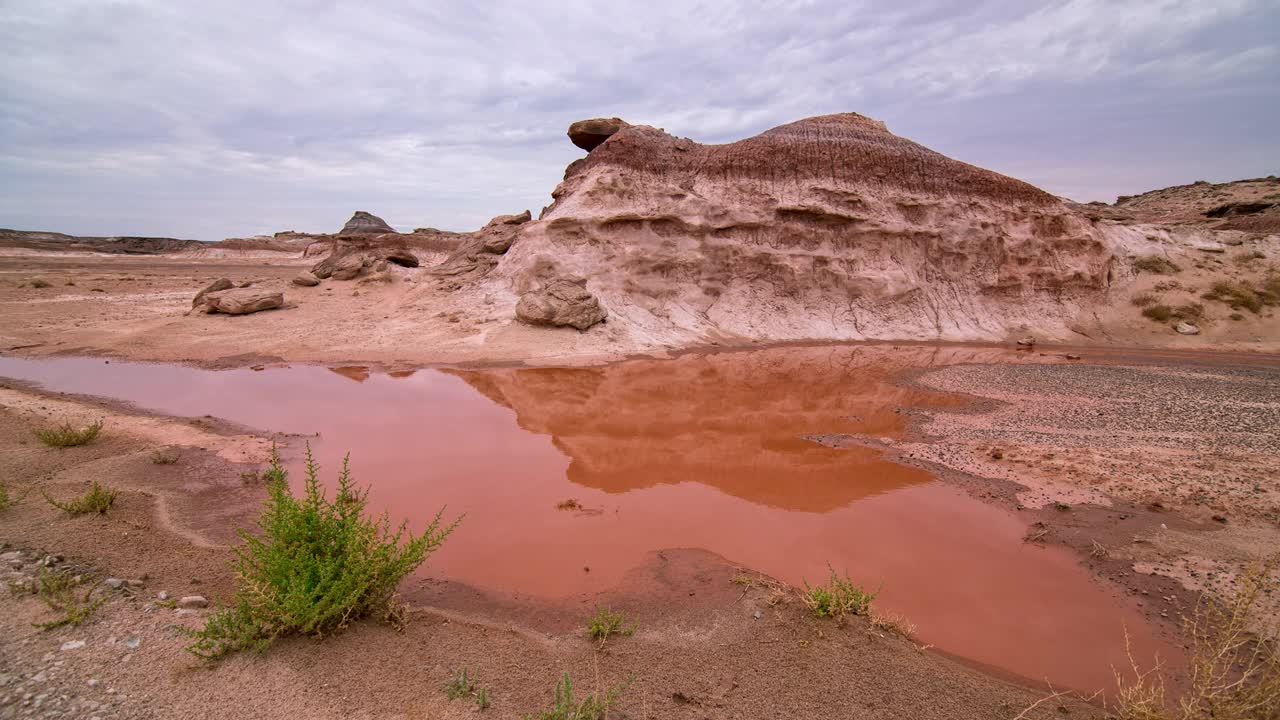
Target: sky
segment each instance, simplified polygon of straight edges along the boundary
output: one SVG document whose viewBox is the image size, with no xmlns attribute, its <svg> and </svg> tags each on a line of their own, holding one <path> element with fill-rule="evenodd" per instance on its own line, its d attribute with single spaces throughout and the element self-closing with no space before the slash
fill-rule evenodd
<svg viewBox="0 0 1280 720">
<path fill-rule="evenodd" d="M 564 134 L 575 119 L 615 116 L 707 143 L 731 142 L 807 116 L 852 111 L 883 120 L 893 132 L 957 159 L 1008 174 L 1077 201 L 1103 200 L 1201 179 L 1218 182 L 1280 173 L 1280 0 L 1010 0 L 767 0 L 762 2 L 633 0 L 331 2 L 323 0 L 0 0 L 0 227 L 91 235 L 153 235 L 212 240 L 284 231 L 336 232 L 355 209 L 372 211 L 397 228 L 475 229 L 492 216 L 545 206 L 567 163 L 583 155 Z"/>
</svg>

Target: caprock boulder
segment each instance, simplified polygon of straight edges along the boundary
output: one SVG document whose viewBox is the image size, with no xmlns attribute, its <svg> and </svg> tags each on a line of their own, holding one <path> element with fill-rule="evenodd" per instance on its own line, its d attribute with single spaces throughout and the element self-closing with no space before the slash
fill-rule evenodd
<svg viewBox="0 0 1280 720">
<path fill-rule="evenodd" d="M 1031 334 L 1048 339 L 1069 337 L 1074 317 L 1105 295 L 1114 259 L 1091 222 L 1056 198 L 1026 183 L 948 158 L 889 132 L 883 123 L 849 112 L 801 120 L 731 144 L 704 145 L 646 126 L 619 125 L 585 157 L 571 164 L 538 221 L 522 225 L 517 239 L 484 282 L 501 284 L 513 301 L 564 277 L 586 278 L 585 289 L 608 311 L 609 323 L 598 330 L 634 346 L 687 344 L 712 339 L 906 339 L 991 340 Z"/>
</svg>

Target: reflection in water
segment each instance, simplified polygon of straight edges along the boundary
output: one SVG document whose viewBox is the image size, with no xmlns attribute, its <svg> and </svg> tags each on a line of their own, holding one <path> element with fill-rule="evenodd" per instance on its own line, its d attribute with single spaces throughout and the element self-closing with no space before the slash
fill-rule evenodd
<svg viewBox="0 0 1280 720">
<path fill-rule="evenodd" d="M 869 587 L 884 586 L 878 603 L 915 621 L 924 642 L 1034 678 L 1090 691 L 1111 683 L 1110 667 L 1123 665 L 1125 626 L 1142 656 L 1157 646 L 1135 608 L 1101 589 L 1068 552 L 1022 544 L 1026 526 L 1015 514 L 982 503 L 916 469 L 890 463 L 869 448 L 833 449 L 800 438 L 810 433 L 856 433 L 889 438 L 905 431 L 903 409 L 952 404 L 956 399 L 896 385 L 889 380 L 897 371 L 950 363 L 1001 360 L 1004 351 L 966 348 L 847 346 L 775 349 L 624 362 L 600 368 L 422 371 L 404 376 L 302 366 L 215 372 L 182 367 L 64 359 L 30 361 L 0 357 L 0 375 L 38 380 L 55 389 L 120 397 L 159 411 L 183 415 L 211 414 L 266 430 L 314 434 L 313 447 L 327 480 L 350 450 L 354 477 L 371 486 L 371 504 L 423 524 L 443 504 L 468 517 L 426 571 L 490 589 L 559 596 L 609 587 L 654 549 L 697 546 L 792 583 L 824 578 L 828 561 Z M 572 497 L 599 513 L 565 513 L 554 506 Z M 296 447 L 290 449 L 292 478 L 301 479 Z"/>
<path fill-rule="evenodd" d="M 368 366 L 341 366 L 339 367 L 330 367 L 329 370 L 341 376 L 348 378 L 357 382 L 363 382 L 368 379 L 370 375 Z"/>
</svg>

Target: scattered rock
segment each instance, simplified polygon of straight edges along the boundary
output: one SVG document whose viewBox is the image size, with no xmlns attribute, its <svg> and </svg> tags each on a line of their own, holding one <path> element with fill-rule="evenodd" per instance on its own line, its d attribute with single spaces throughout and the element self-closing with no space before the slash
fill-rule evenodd
<svg viewBox="0 0 1280 720">
<path fill-rule="evenodd" d="M 545 284 L 541 289 L 525 293 L 520 299 L 516 308 L 516 319 L 535 326 L 568 326 L 584 331 L 594 325 L 605 320 L 607 313 L 595 297 L 585 287 L 585 280 L 553 279 Z"/>
<path fill-rule="evenodd" d="M 197 293 L 192 302 L 192 309 L 200 305 L 204 297 L 211 293 L 230 289 L 234 287 L 233 283 L 227 278 L 220 278 Z"/>
<path fill-rule="evenodd" d="M 135 650 L 139 648 L 141 644 L 141 638 L 136 635 L 132 635 L 124 640 L 124 645 L 131 650 Z"/>
<path fill-rule="evenodd" d="M 1200 333 L 1200 328 L 1195 324 L 1184 322 L 1178 322 L 1174 329 L 1178 333 L 1184 335 L 1196 335 Z"/>
<path fill-rule="evenodd" d="M 126 580 L 118 578 L 107 578 L 102 583 L 113 589 L 118 590 L 125 588 L 128 584 Z"/>
<path fill-rule="evenodd" d="M 567 133 L 573 144 L 589 152 L 605 142 L 610 137 L 624 128 L 629 127 L 629 124 L 619 118 L 597 118 L 577 121 L 571 124 Z"/>
<path fill-rule="evenodd" d="M 1016 341 L 1017 346 L 1032 348 L 1036 343 L 1035 338 L 1031 336 L 1027 336 Z"/>
<path fill-rule="evenodd" d="M 292 282 L 294 285 L 310 287 L 318 285 L 322 281 L 309 271 L 303 271 L 293 278 Z"/>
<path fill-rule="evenodd" d="M 203 596 L 195 595 L 185 596 L 178 600 L 178 607 L 187 609 L 200 608 L 204 608 L 208 606 L 208 600 Z"/>
<path fill-rule="evenodd" d="M 1072 354 L 1067 354 L 1066 353 L 1065 358 L 1069 360 L 1080 360 L 1081 356 L 1080 355 Z"/>
<path fill-rule="evenodd" d="M 359 234 L 373 234 L 396 233 L 394 229 L 382 219 L 365 211 L 356 211 L 339 232 L 340 235 Z"/>
<path fill-rule="evenodd" d="M 63 643 L 60 647 L 60 651 L 70 651 L 77 650 L 84 647 L 87 643 L 83 640 L 71 640 Z"/>
<path fill-rule="evenodd" d="M 219 312 L 234 315 L 241 315 L 283 307 L 284 298 L 282 293 L 250 288 L 218 291 L 207 294 L 202 300 L 201 304 L 206 313 L 215 313 Z"/>
</svg>

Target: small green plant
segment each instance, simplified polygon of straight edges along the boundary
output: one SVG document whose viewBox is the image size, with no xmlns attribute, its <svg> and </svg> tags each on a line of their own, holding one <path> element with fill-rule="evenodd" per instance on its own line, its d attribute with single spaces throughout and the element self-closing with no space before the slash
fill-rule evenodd
<svg viewBox="0 0 1280 720">
<path fill-rule="evenodd" d="M 1133 263 L 1133 267 L 1140 272 L 1166 275 L 1179 273 L 1182 269 L 1169 259 L 1158 255 L 1149 255 L 1135 259 Z"/>
<path fill-rule="evenodd" d="M 51 287 L 50 283 L 42 279 L 37 278 L 33 279 L 29 282 L 30 287 L 40 289 Z"/>
<path fill-rule="evenodd" d="M 569 674 L 565 673 L 562 679 L 556 686 L 554 703 L 551 709 L 542 711 L 536 714 L 527 714 L 522 717 L 526 720 L 603 720 L 610 709 L 632 681 L 630 677 L 621 685 L 599 694 L 592 694 L 581 700 L 575 699 Z"/>
<path fill-rule="evenodd" d="M 476 697 L 477 708 L 482 711 L 485 710 L 491 706 L 491 697 L 488 689 L 486 688 L 482 687 L 477 690 Z"/>
<path fill-rule="evenodd" d="M 99 420 L 84 428 L 76 428 L 67 421 L 57 428 L 44 428 L 33 431 L 36 437 L 47 446 L 61 448 L 80 446 L 87 444 L 97 438 L 103 426 L 103 422 Z"/>
<path fill-rule="evenodd" d="M 213 614 L 202 629 L 188 632 L 194 641 L 186 650 L 208 660 L 244 649 L 265 650 L 276 637 L 291 635 L 321 636 L 342 630 L 357 619 L 376 615 L 395 621 L 395 592 L 399 582 L 437 550 L 462 519 L 442 526 L 443 508 L 418 537 L 407 532 L 405 523 L 392 532 L 386 513 L 376 519 L 366 517 L 367 492 L 356 489 L 345 458 L 332 502 L 319 486 L 318 468 L 308 445 L 303 495 L 295 498 L 286 481 L 287 476 L 274 449 L 265 475 L 280 480 L 268 483 L 268 498 L 258 523 L 261 533 L 239 532 L 244 544 L 234 549 L 237 586 L 234 605 Z"/>
<path fill-rule="evenodd" d="M 6 509 L 16 504 L 17 500 L 9 495 L 7 488 L 2 484 L 0 484 L 0 510 Z"/>
<path fill-rule="evenodd" d="M 102 485 L 95 480 L 91 484 L 89 489 L 82 495 L 65 502 L 60 502 L 45 494 L 46 500 L 55 507 L 73 515 L 90 514 L 88 513 L 105 514 L 112 505 L 118 494 L 117 490 Z"/>
<path fill-rule="evenodd" d="M 65 626 L 78 626 L 87 620 L 97 608 L 107 600 L 106 595 L 93 596 L 97 586 L 91 585 L 82 595 L 79 591 L 78 583 L 75 577 L 65 573 L 42 568 L 34 586 L 35 592 L 48 607 L 60 615 L 57 619 L 34 625 L 40 629 L 47 630 Z"/>
<path fill-rule="evenodd" d="M 181 452 L 180 448 L 171 446 L 155 450 L 151 454 L 151 460 L 154 464 L 163 465 L 169 465 L 177 463 L 181 456 Z"/>
<path fill-rule="evenodd" d="M 453 678 L 444 685 L 444 689 L 447 696 L 450 700 L 471 696 L 475 690 L 475 686 L 474 679 L 470 677 L 468 669 L 464 668 L 456 672 Z"/>
<path fill-rule="evenodd" d="M 597 640 L 602 647 L 611 635 L 631 636 L 637 627 L 634 623 L 629 627 L 625 627 L 625 615 L 621 612 L 615 612 L 607 608 L 597 606 L 595 614 L 588 620 L 587 632 L 590 637 Z"/>
<path fill-rule="evenodd" d="M 827 584 L 811 586 L 805 581 L 805 591 L 801 597 L 816 617 L 832 617 L 840 619 L 847 615 L 864 615 L 868 612 L 877 593 L 869 593 L 853 583 L 847 575 L 841 576 L 829 564 L 829 578 Z"/>
</svg>

